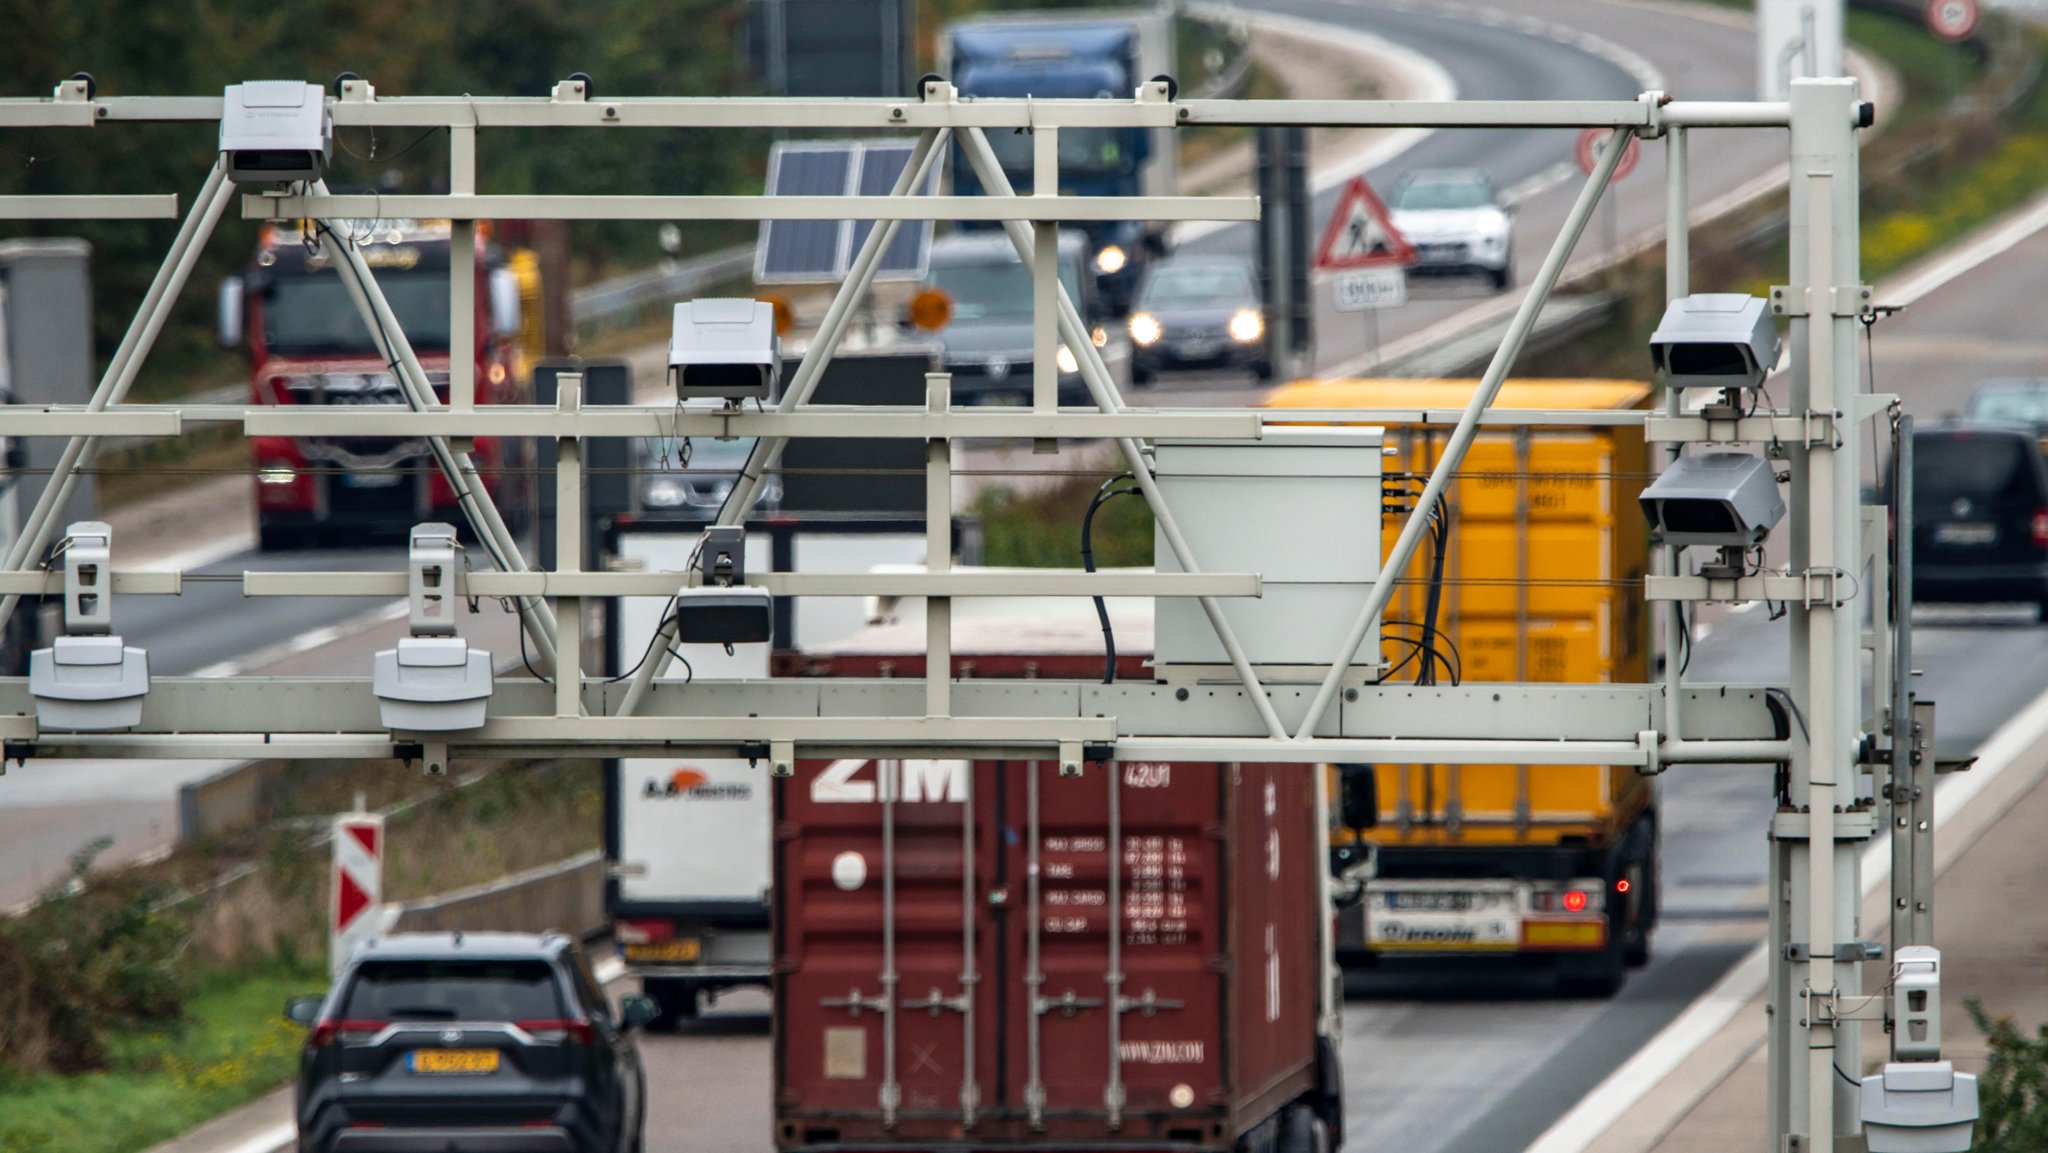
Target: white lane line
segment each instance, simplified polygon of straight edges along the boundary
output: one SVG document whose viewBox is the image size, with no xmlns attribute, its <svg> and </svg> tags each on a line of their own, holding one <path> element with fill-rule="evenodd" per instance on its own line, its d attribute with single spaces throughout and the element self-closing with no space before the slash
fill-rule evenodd
<svg viewBox="0 0 2048 1153">
<path fill-rule="evenodd" d="M 2036 198 L 2012 216 L 1912 270 L 1901 280 L 1880 291 L 1877 297 L 1880 304 L 1910 305 L 1944 284 L 1969 272 L 2048 227 L 2048 193 Z"/>
<path fill-rule="evenodd" d="M 211 565 L 256 548 L 257 542 L 254 532 L 241 532 L 226 536 L 177 552 L 158 557 L 125 558 L 127 563 L 139 568 L 182 572 Z"/>
<path fill-rule="evenodd" d="M 1499 195 L 1503 206 L 1512 207 L 1542 194 L 1570 179 L 1577 170 L 1575 162 L 1560 161 L 1511 186 Z"/>
<path fill-rule="evenodd" d="M 1526 1148 L 1526 1153 L 1582 1153 L 1766 989 L 1768 942 L 1756 945 L 1726 976 Z M 1934 825 L 1938 832 L 2048 733 L 2048 692 L 2044 692 L 2005 724 L 1977 749 L 1978 762 L 1970 771 L 1944 780 L 1936 788 Z M 1865 898 L 1889 882 L 1890 850 L 1888 839 L 1873 839 L 1862 857 L 1863 891 Z M 1946 847 L 1937 861 L 1937 875 L 1967 847 L 1973 837 Z"/>
<path fill-rule="evenodd" d="M 394 602 L 332 624 L 308 630 L 281 642 L 242 656 L 203 667 L 190 675 L 197 677 L 227 677 L 262 668 L 363 633 L 381 624 L 405 618 L 410 611 L 408 602 Z"/>
</svg>

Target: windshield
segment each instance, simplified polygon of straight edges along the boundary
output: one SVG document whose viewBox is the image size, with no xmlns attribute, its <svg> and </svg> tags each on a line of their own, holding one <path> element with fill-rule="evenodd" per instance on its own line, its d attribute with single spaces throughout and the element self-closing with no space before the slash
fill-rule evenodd
<svg viewBox="0 0 2048 1153">
<path fill-rule="evenodd" d="M 546 962 L 533 960 L 394 960 L 366 962 L 358 969 L 339 1016 L 346 1019 L 387 1020 L 510 1021 L 556 1019 L 564 1016 L 554 971 Z"/>
<path fill-rule="evenodd" d="M 262 296 L 262 316 L 265 345 L 271 354 L 378 353 L 338 273 L 278 276 L 272 280 Z M 449 282 L 445 272 L 392 273 L 378 273 L 377 280 L 410 343 L 419 351 L 446 351 L 450 339 Z"/>
<path fill-rule="evenodd" d="M 1227 307 L 1252 304 L 1256 298 L 1250 278 L 1241 270 L 1234 268 L 1166 268 L 1157 273 L 1148 284 L 1143 295 L 1143 303 L 1152 307 L 1201 306 Z"/>
<path fill-rule="evenodd" d="M 2048 423 L 2048 388 L 1990 390 L 1979 394 L 1971 402 L 1969 413 L 1972 418 L 1990 421 L 2036 424 Z"/>
<path fill-rule="evenodd" d="M 1942 509 L 1959 496 L 1977 502 L 1998 499 L 2031 505 L 2039 495 L 2032 471 L 2026 467 L 2026 454 L 2036 451 L 2030 443 L 2010 435 L 1964 435 L 1917 436 L 1914 443 L 1913 472 L 1915 502 L 1930 509 Z"/>
<path fill-rule="evenodd" d="M 1059 165 L 1064 174 L 1096 174 L 1123 171 L 1131 162 L 1130 150 L 1125 139 L 1125 130 L 1109 128 L 1068 128 L 1059 129 Z M 1033 137 L 1021 133 L 1006 131 L 990 131 L 987 137 L 1006 173 L 1022 186 L 1027 186 L 1033 165 Z"/>
<path fill-rule="evenodd" d="M 931 283 L 952 297 L 954 321 L 1014 317 L 1028 319 L 1032 313 L 1032 284 L 1028 270 L 1021 262 L 1007 261 L 999 263 L 938 266 L 931 269 Z M 1082 300 L 1076 266 L 1063 258 L 1060 263 L 1060 276 L 1070 298 L 1077 302 Z"/>
<path fill-rule="evenodd" d="M 1494 202 L 1490 188 L 1482 181 L 1415 181 L 1399 185 L 1393 194 L 1391 208 L 1414 211 L 1471 209 L 1492 206 Z"/>
</svg>

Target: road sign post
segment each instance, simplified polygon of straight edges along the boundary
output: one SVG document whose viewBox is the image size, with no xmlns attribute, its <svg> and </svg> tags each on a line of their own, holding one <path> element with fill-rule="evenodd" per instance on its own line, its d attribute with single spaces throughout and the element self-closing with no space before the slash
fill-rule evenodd
<svg viewBox="0 0 2048 1153">
<path fill-rule="evenodd" d="M 1582 174 L 1591 176 L 1611 134 L 1596 128 L 1583 131 L 1578 138 L 1575 150 L 1575 160 Z M 1603 200 L 1604 253 L 1611 258 L 1618 248 L 1617 197 L 1610 190 Z M 1630 136 L 1625 144 L 1622 155 L 1614 170 L 1611 181 L 1618 181 L 1630 175 L 1639 163 L 1641 150 L 1639 137 Z"/>
<path fill-rule="evenodd" d="M 1365 312 L 1367 353 L 1375 363 L 1378 359 L 1377 311 L 1406 304 L 1405 271 L 1417 259 L 1413 245 L 1395 227 L 1386 208 L 1362 176 L 1352 180 L 1332 212 L 1317 249 L 1315 271 L 1332 276 L 1336 307 L 1341 311 Z"/>
<path fill-rule="evenodd" d="M 332 870 L 329 907 L 330 945 L 330 971 L 338 976 L 343 963 L 356 945 L 377 931 L 381 903 L 384 818 L 378 814 L 358 812 L 336 816 L 332 829 Z"/>
</svg>

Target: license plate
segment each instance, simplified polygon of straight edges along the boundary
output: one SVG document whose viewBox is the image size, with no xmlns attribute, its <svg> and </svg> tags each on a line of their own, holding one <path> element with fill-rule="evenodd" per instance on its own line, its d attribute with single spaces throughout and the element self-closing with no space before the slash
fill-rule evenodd
<svg viewBox="0 0 2048 1153">
<path fill-rule="evenodd" d="M 624 957 L 627 962 L 676 963 L 693 963 L 699 960 L 701 955 L 701 942 L 694 938 L 682 938 L 669 941 L 629 944 L 625 946 Z"/>
<path fill-rule="evenodd" d="M 1933 536 L 1937 543 L 1955 545 L 1988 545 L 1994 543 L 1997 537 L 1997 525 L 1988 523 L 1948 523 L 1936 525 Z"/>
<path fill-rule="evenodd" d="M 1464 912 L 1471 910 L 1477 902 L 1475 894 L 1467 892 L 1413 891 L 1392 891 L 1384 894 L 1384 906 L 1390 910 L 1411 911 Z"/>
<path fill-rule="evenodd" d="M 408 1069 L 415 1074 L 488 1074 L 498 1070 L 500 1063 L 500 1052 L 494 1049 L 446 1049 L 442 1050 L 413 1050 L 408 1056 Z"/>
<path fill-rule="evenodd" d="M 343 473 L 341 480 L 344 487 L 360 489 L 377 489 L 395 487 L 404 478 L 396 472 Z"/>
<path fill-rule="evenodd" d="M 1216 354 L 1222 347 L 1220 341 L 1208 340 L 1190 340 L 1181 342 L 1176 345 L 1176 352 L 1181 355 L 1189 357 L 1204 357 Z"/>
</svg>

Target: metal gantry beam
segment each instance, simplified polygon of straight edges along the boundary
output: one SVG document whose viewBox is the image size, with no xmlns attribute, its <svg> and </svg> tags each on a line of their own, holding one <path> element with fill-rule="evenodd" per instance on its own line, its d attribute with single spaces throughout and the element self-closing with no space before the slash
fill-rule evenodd
<svg viewBox="0 0 2048 1153">
<path fill-rule="evenodd" d="M 627 98 L 380 97 L 358 81 L 327 107 L 335 126 L 451 129 L 448 196 L 334 197 L 318 182 L 242 198 L 245 215 L 314 217 L 400 386 L 409 411 L 124 405 L 125 395 L 233 193 L 215 164 L 88 406 L 0 413 L 7 435 L 73 438 L 0 571 L 0 615 L 57 579 L 39 568 L 78 468 L 91 465 L 100 438 L 231 422 L 258 436 L 424 436 L 497 571 L 459 574 L 457 594 L 513 597 L 555 680 L 498 683 L 483 727 L 435 741 L 465 755 L 737 750 L 781 764 L 797 755 L 1052 755 L 1076 767 L 1091 758 L 1552 765 L 1605 764 L 1614 772 L 1658 773 L 1676 765 L 1786 763 L 1789 784 L 1772 831 L 1771 1130 L 1775 1147 L 1830 1149 L 1859 1126 L 1838 1054 L 1857 1052 L 1858 1024 L 1828 1009 L 1859 989 L 1856 968 L 1834 959 L 1855 934 L 1858 854 L 1877 803 L 1860 791 L 1858 736 L 1889 724 L 1891 813 L 1915 820 L 1932 769 L 1915 762 L 1907 621 L 1871 646 L 1888 672 L 1874 717 L 1862 716 L 1860 619 L 1873 597 L 1861 577 L 1858 423 L 1884 410 L 1883 399 L 1859 394 L 1853 330 L 1862 301 L 1857 252 L 1857 128 L 1866 118 L 1853 81 L 1798 81 L 1788 102 L 1606 101 L 1176 101 L 1149 81 L 1128 100 L 964 100 L 940 80 L 906 100 Z M 1693 128 L 1791 129 L 1791 404 L 1730 422 L 1683 415 L 1669 394 L 1656 413 L 1516 412 L 1489 408 L 1625 151 L 1610 146 L 1581 192 L 1466 409 L 1210 414 L 1129 409 L 1056 273 L 1054 232 L 1063 220 L 1254 220 L 1259 205 L 1245 198 L 1059 196 L 1056 139 L 1066 129 L 1270 125 L 1586 128 L 1668 141 L 1666 297 L 1690 292 L 1688 139 Z M 1662 613 L 1668 657 L 1684 633 L 1684 600 L 1765 596 L 1790 602 L 1794 665 L 1790 690 L 1685 685 L 1673 660 L 1654 686 L 1360 686 L 1349 664 L 1418 548 L 1428 514 L 1481 427 L 1636 424 L 1674 460 L 1687 445 L 1775 440 L 1791 468 L 1790 570 L 1723 580 L 1680 576 L 1676 552 L 1661 549 L 1645 597 L 1677 602 Z M 579 531 L 563 525 L 559 571 L 532 572 L 458 440 L 479 435 L 555 438 L 562 508 L 578 505 L 587 438 L 680 435 L 760 438 L 717 521 L 739 525 L 791 437 L 910 437 L 926 443 L 928 571 L 913 574 L 769 573 L 752 577 L 774 595 L 908 595 L 928 598 L 924 674 L 892 682 L 787 679 L 682 686 L 661 682 L 672 618 L 629 684 L 599 683 L 581 675 L 579 597 L 670 594 L 692 574 L 582 572 Z M 449 297 L 459 335 L 474 318 L 471 221 L 496 217 L 576 219 L 870 219 L 876 221 L 776 409 L 709 414 L 583 404 L 569 387 L 557 407 L 478 405 L 470 369 L 452 370 L 449 402 L 438 399 L 373 274 L 334 218 L 399 215 L 452 218 L 458 247 Z M 1448 444 L 1334 657 L 1310 682 L 1261 674 L 1237 640 L 1220 598 L 1260 595 L 1257 572 L 1204 572 L 1152 472 L 1148 440 L 1167 437 L 1257 440 L 1271 424 L 1378 420 L 1450 425 Z M 921 407 L 851 411 L 810 403 L 900 220 L 996 221 L 1034 277 L 1034 406 L 1014 414 L 952 411 L 943 377 Z M 917 132 L 912 158 L 889 197 L 479 196 L 476 137 L 495 129 L 764 128 Z M 951 443 L 980 436 L 1035 443 L 1108 438 L 1140 488 L 1182 573 L 1003 572 L 950 566 Z M 1182 685 L 956 680 L 949 675 L 952 598 L 1009 595 L 1196 596 L 1237 677 L 1190 705 Z M 382 757 L 418 750 L 424 735 L 385 730 L 366 680 L 164 679 L 152 688 L 141 728 L 111 735 L 41 731 L 24 682 L 0 678 L 0 738 L 15 755 Z M 68 81 L 49 99 L 0 99 L 0 131 L 219 119 L 219 97 L 95 98 Z M 248 596 L 399 596 L 403 574 L 246 573 Z M 0 218 L 164 217 L 176 201 L 155 197 L 0 198 Z M 915 196 L 948 143 L 961 148 L 989 196 Z M 1035 168 L 1028 196 L 1011 188 L 985 133 L 1031 131 Z M 1094 408 L 1061 411 L 1047 363 L 1060 342 L 1074 353 Z M 114 592 L 176 595 L 181 573 L 113 572 Z M 1926 842 L 1908 838 L 1912 887 L 1924 893 Z M 1909 909 L 1893 934 L 1922 940 L 1930 922 Z"/>
</svg>

